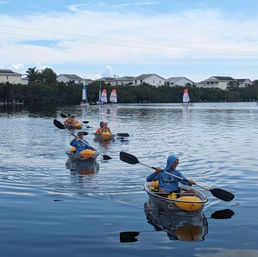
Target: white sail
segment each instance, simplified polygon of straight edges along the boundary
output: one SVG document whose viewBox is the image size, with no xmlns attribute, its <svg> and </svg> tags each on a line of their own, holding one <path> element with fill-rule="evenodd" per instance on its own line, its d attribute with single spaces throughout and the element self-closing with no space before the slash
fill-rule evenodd
<svg viewBox="0 0 258 257">
<path fill-rule="evenodd" d="M 110 102 L 113 103 L 117 103 L 117 93 L 116 89 L 113 89 L 110 95 Z"/>
<path fill-rule="evenodd" d="M 102 103 L 101 102 L 101 83 L 99 86 L 99 97 L 97 103 L 98 104 Z"/>
<path fill-rule="evenodd" d="M 82 102 L 85 102 L 83 103 L 87 102 L 86 88 L 86 85 L 83 85 L 82 90 Z"/>
<path fill-rule="evenodd" d="M 190 98 L 188 94 L 188 89 L 184 89 L 183 99 L 183 103 L 189 103 L 190 102 Z"/>
<path fill-rule="evenodd" d="M 100 102 L 101 101 L 103 103 L 107 103 L 107 93 L 106 89 L 103 89 L 101 96 Z"/>
<path fill-rule="evenodd" d="M 82 99 L 81 106 L 88 106 L 89 105 L 88 100 L 86 88 L 86 85 L 83 85 L 82 88 Z"/>
</svg>

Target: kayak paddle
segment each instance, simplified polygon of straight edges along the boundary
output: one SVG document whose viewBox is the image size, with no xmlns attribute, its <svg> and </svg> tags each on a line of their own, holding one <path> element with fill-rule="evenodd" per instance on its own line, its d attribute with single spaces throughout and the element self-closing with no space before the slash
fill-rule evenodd
<svg viewBox="0 0 258 257">
<path fill-rule="evenodd" d="M 129 137 L 129 134 L 127 133 L 117 133 L 116 136 L 121 137 Z"/>
<path fill-rule="evenodd" d="M 77 136 L 70 131 L 66 129 L 64 125 L 59 121 L 55 119 L 54 118 L 53 124 L 58 128 L 64 130 L 73 136 L 77 138 Z M 107 160 L 112 159 L 110 156 L 106 155 L 104 155 L 100 153 L 96 150 L 95 151 L 102 156 L 104 160 Z M 81 141 L 85 143 L 87 143 L 83 140 L 79 139 Z"/>
<path fill-rule="evenodd" d="M 61 114 L 62 119 L 63 118 L 67 118 L 67 115 L 66 115 L 62 113 Z M 88 121 L 83 121 L 82 123 L 86 124 L 90 122 Z"/>
<path fill-rule="evenodd" d="M 211 192 L 213 196 L 217 198 L 225 201 L 229 201 L 233 200 L 234 196 L 232 193 L 220 188 L 214 188 L 210 189 L 196 184 L 194 182 L 194 185 Z M 142 165 L 153 169 L 156 170 L 156 168 L 142 163 L 133 155 L 129 154 L 125 152 L 120 152 L 120 160 L 121 160 L 130 164 L 140 164 Z M 167 174 L 177 178 L 184 181 L 188 182 L 188 180 L 182 178 L 164 171 Z"/>
</svg>

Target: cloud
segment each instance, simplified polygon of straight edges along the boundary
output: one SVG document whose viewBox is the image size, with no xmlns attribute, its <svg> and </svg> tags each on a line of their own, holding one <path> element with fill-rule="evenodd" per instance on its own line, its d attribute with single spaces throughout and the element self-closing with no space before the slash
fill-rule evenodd
<svg viewBox="0 0 258 257">
<path fill-rule="evenodd" d="M 15 70 L 19 70 L 17 71 L 22 70 L 24 69 L 24 64 L 20 63 L 16 64 L 12 64 L 9 68 Z"/>
<path fill-rule="evenodd" d="M 89 64 L 93 65 L 118 64 L 148 64 L 167 63 L 177 59 L 182 60 L 205 59 L 209 58 L 216 59 L 258 59 L 258 36 L 257 32 L 258 20 L 255 16 L 244 20 L 228 18 L 219 10 L 206 9 L 192 10 L 159 14 L 155 13 L 136 13 L 132 10 L 122 14 L 114 9 L 110 10 L 106 8 L 98 11 L 87 10 L 87 5 L 83 5 L 86 9 L 73 8 L 74 12 L 59 12 L 44 14 L 37 13 L 18 17 L 0 16 L 0 29 L 1 33 L 0 44 L 0 51 L 1 61 L 5 66 L 9 66 L 13 63 L 23 63 L 27 65 L 35 63 L 44 63 L 48 65 L 62 64 L 77 65 Z M 152 4 L 152 2 L 145 1 L 137 4 Z M 104 3 L 98 2 L 99 6 Z"/>
<path fill-rule="evenodd" d="M 99 1 L 89 1 L 91 2 L 80 4 L 74 4 L 67 6 L 67 9 L 73 12 L 82 12 L 92 10 L 101 9 L 103 10 L 118 9 L 126 11 L 127 10 L 122 8 L 124 8 L 145 6 L 156 5 L 157 3 L 153 1 L 147 1 L 131 2 L 133 1 L 116 4 L 106 4 L 105 2 Z"/>
<path fill-rule="evenodd" d="M 49 68 L 47 66 L 43 65 L 39 62 L 35 63 L 36 67 L 40 70 L 45 70 L 43 69 Z"/>
<path fill-rule="evenodd" d="M 112 67 L 109 65 L 108 64 L 105 68 L 104 72 L 103 72 L 101 77 L 114 77 L 114 72 L 112 71 Z"/>
</svg>

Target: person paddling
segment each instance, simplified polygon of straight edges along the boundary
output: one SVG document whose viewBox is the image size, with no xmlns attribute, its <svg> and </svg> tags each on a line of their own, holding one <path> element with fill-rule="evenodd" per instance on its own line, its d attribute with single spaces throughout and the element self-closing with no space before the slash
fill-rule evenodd
<svg viewBox="0 0 258 257">
<path fill-rule="evenodd" d="M 83 132 L 78 132 L 77 135 L 77 137 L 73 139 L 70 143 L 70 145 L 76 148 L 76 149 L 75 153 L 79 154 L 82 151 L 87 149 L 94 150 L 95 150 L 94 148 L 90 146 L 88 142 L 85 140 L 83 140 Z"/>
<path fill-rule="evenodd" d="M 167 165 L 165 169 L 157 168 L 155 172 L 149 175 L 146 180 L 149 182 L 154 181 L 159 181 L 158 185 L 158 189 L 160 193 L 161 192 L 169 194 L 174 192 L 175 193 L 180 193 L 180 190 L 178 186 L 178 182 L 182 182 L 181 183 L 186 185 L 190 185 L 190 186 L 194 184 L 194 180 L 188 180 L 182 175 L 180 171 L 176 170 L 176 168 L 179 162 L 179 159 L 175 156 L 174 155 L 170 155 L 167 160 Z M 177 178 L 165 173 L 166 172 L 175 175 L 185 180 L 181 180 Z"/>
<path fill-rule="evenodd" d="M 68 128 L 72 126 L 71 115 L 72 114 L 68 114 L 67 117 L 67 118 L 64 122 L 65 127 L 69 127 Z"/>
<path fill-rule="evenodd" d="M 95 133 L 97 134 L 101 134 L 103 130 L 104 122 L 102 122 L 104 121 L 100 122 L 100 126 L 96 131 Z"/>
<path fill-rule="evenodd" d="M 103 132 L 108 133 L 111 135 L 112 135 L 112 133 L 109 127 L 108 128 L 108 124 L 106 121 L 103 126 L 102 134 Z"/>
</svg>

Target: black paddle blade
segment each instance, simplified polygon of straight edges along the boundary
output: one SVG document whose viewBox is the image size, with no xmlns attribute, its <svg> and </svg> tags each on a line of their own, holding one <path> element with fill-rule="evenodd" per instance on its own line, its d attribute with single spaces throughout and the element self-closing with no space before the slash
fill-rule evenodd
<svg viewBox="0 0 258 257">
<path fill-rule="evenodd" d="M 139 232 L 121 232 L 120 235 L 120 241 L 121 243 L 130 242 L 134 242 L 138 241 L 138 239 L 134 238 L 139 235 Z"/>
<path fill-rule="evenodd" d="M 90 122 L 88 121 L 83 121 L 82 123 L 86 124 Z"/>
<path fill-rule="evenodd" d="M 61 113 L 61 117 L 63 118 L 67 118 L 67 116 Z"/>
<path fill-rule="evenodd" d="M 65 129 L 65 126 L 59 121 L 55 119 L 54 119 L 53 123 L 57 128 L 61 129 Z"/>
<path fill-rule="evenodd" d="M 120 160 L 126 162 L 130 164 L 135 164 L 139 163 L 138 159 L 133 155 L 129 154 L 125 152 L 120 152 Z"/>
<path fill-rule="evenodd" d="M 222 209 L 224 210 L 215 211 L 211 216 L 211 218 L 218 219 L 230 219 L 234 214 L 235 213 L 231 210 L 229 209 Z"/>
<path fill-rule="evenodd" d="M 228 202 L 232 200 L 233 200 L 234 196 L 233 194 L 225 190 L 218 188 L 213 188 L 215 189 L 210 189 L 211 192 L 213 196 L 214 196 L 220 199 Z"/>
<path fill-rule="evenodd" d="M 129 137 L 129 134 L 127 133 L 117 133 L 117 136 L 122 137 Z"/>
<path fill-rule="evenodd" d="M 108 160 L 113 159 L 111 157 L 107 155 L 103 155 L 103 159 L 106 160 Z"/>
</svg>

